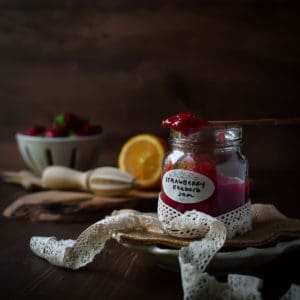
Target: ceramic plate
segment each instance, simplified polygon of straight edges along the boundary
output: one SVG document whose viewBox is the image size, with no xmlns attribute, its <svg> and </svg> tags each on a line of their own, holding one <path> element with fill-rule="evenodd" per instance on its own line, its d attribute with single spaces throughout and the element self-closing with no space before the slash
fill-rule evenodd
<svg viewBox="0 0 300 300">
<path fill-rule="evenodd" d="M 256 248 L 250 247 L 242 250 L 227 252 L 218 252 L 209 265 L 207 269 L 209 273 L 219 274 L 248 272 L 269 262 L 284 252 L 300 248 L 300 239 L 291 241 L 278 243 L 276 246 L 265 248 Z M 157 264 L 164 269 L 172 271 L 179 271 L 178 256 L 178 250 L 162 248 L 154 245 L 145 246 L 141 246 L 130 244 L 122 244 L 125 246 L 148 256 Z"/>
</svg>

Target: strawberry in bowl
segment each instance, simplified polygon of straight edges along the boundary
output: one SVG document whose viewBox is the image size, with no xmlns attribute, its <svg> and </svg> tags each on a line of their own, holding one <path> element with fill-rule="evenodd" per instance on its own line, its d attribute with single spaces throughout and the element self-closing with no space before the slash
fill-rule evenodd
<svg viewBox="0 0 300 300">
<path fill-rule="evenodd" d="M 69 167 L 80 170 L 86 170 L 93 166 L 97 159 L 102 143 L 102 127 L 99 125 L 93 125 L 90 121 L 79 116 L 73 113 L 63 113 L 55 116 L 52 121 L 48 126 L 36 125 L 32 125 L 20 133 L 15 134 L 18 147 L 24 161 L 27 165 L 34 173 L 39 174 L 49 165 L 57 165 Z"/>
</svg>

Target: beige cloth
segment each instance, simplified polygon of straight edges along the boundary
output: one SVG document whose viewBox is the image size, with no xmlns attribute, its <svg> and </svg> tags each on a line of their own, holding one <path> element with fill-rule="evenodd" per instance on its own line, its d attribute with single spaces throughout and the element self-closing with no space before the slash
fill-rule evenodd
<svg viewBox="0 0 300 300">
<path fill-rule="evenodd" d="M 241 236 L 237 236 L 232 239 L 227 239 L 223 248 L 243 248 L 253 246 L 264 246 L 275 242 L 281 239 L 300 237 L 300 219 L 292 219 L 288 218 L 276 209 L 273 205 L 259 204 L 252 204 L 253 226 L 253 230 L 248 232 Z M 137 231 L 125 232 L 119 232 L 115 237 L 119 242 L 140 245 L 147 245 L 152 244 L 179 249 L 179 248 L 187 246 L 191 241 L 190 239 L 177 238 L 166 234 L 159 228 L 152 228 L 146 232 Z M 113 213 L 114 214 L 121 214 L 129 210 L 121 210 Z"/>
<path fill-rule="evenodd" d="M 204 271 L 216 253 L 225 247 L 243 247 L 260 244 L 264 245 L 279 238 L 300 236 L 300 220 L 290 220 L 272 206 L 268 205 L 252 205 L 254 229 L 247 239 L 247 233 L 237 239 L 228 239 L 225 226 L 220 220 L 196 211 L 187 212 L 174 220 L 174 228 L 178 230 L 190 228 L 199 228 L 203 229 L 197 241 L 180 239 L 176 236 L 172 237 L 163 232 L 162 225 L 155 214 L 144 214 L 130 209 L 117 211 L 112 215 L 95 223 L 82 232 L 76 240 L 58 240 L 54 237 L 32 237 L 30 241 L 30 247 L 35 254 L 47 260 L 54 265 L 67 268 L 78 269 L 92 262 L 95 256 L 101 252 L 105 245 L 106 241 L 112 237 L 116 237 L 121 243 L 126 238 L 126 242 L 134 243 L 171 244 L 181 247 L 178 253 L 178 257 L 184 294 L 184 299 L 198 299 L 202 298 L 219 299 L 250 299 L 261 300 L 261 295 L 258 289 L 260 280 L 256 278 L 242 277 L 234 277 L 232 289 L 230 284 L 218 284 L 216 280 Z M 248 287 L 237 290 L 233 288 L 243 286 Z"/>
</svg>

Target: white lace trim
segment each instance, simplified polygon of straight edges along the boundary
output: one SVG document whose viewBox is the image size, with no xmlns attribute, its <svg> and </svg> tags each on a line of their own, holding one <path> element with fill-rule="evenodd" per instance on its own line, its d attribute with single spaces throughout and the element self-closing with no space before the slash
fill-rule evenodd
<svg viewBox="0 0 300 300">
<path fill-rule="evenodd" d="M 77 269 L 91 262 L 94 258 L 103 248 L 106 241 L 119 231 L 142 230 L 153 230 L 153 228 L 160 228 L 161 224 L 157 217 L 135 213 L 126 213 L 108 217 L 90 226 L 78 237 L 76 241 L 70 240 L 58 240 L 54 237 L 32 237 L 30 244 L 32 251 L 37 255 L 44 258 L 54 265 L 73 269 Z M 170 232 L 187 233 L 194 228 L 202 228 L 201 233 L 205 235 L 201 240 L 197 241 L 191 242 L 189 246 L 182 248 L 179 252 L 179 259 L 181 270 L 183 287 L 185 295 L 193 295 L 198 281 L 203 279 L 202 273 L 218 250 L 223 246 L 226 238 L 226 229 L 222 222 L 206 214 L 196 211 L 190 211 L 175 218 L 170 222 L 169 226 Z"/>
<path fill-rule="evenodd" d="M 189 238 L 203 237 L 207 233 L 207 228 L 200 226 L 190 226 L 190 222 L 188 218 L 182 222 L 186 223 L 181 227 L 186 229 L 184 230 L 175 230 L 171 225 L 172 221 L 183 215 L 182 213 L 163 202 L 159 195 L 158 204 L 158 217 L 163 226 L 164 230 L 169 234 L 175 236 L 179 236 Z M 252 220 L 251 203 L 249 200 L 247 203 L 240 207 L 217 217 L 225 226 L 227 231 L 227 237 L 231 238 L 239 234 L 241 235 L 248 231 L 252 229 Z"/>
<path fill-rule="evenodd" d="M 155 217 L 136 213 L 126 213 L 108 217 L 92 225 L 80 234 L 76 241 L 72 240 L 58 240 L 54 237 L 32 237 L 30 243 L 30 247 L 35 254 L 44 258 L 54 265 L 75 269 L 82 267 L 92 261 L 95 256 L 102 250 L 107 240 L 114 234 L 120 231 L 140 230 L 149 231 L 153 230 L 153 228 L 160 229 L 161 225 L 160 221 Z M 181 249 L 179 256 L 184 264 L 190 259 L 198 265 L 198 269 L 203 271 L 213 256 L 224 244 L 226 237 L 226 230 L 222 222 L 212 217 L 197 211 L 189 211 L 172 220 L 169 227 L 170 231 L 176 232 L 180 235 L 185 231 L 188 235 L 190 229 L 198 228 L 197 232 L 201 232 L 204 237 L 199 241 L 194 242 L 188 247 Z M 193 252 L 198 249 L 201 254 L 194 256 Z"/>
<path fill-rule="evenodd" d="M 229 274 L 227 283 L 218 282 L 215 278 L 206 273 L 198 273 L 193 276 L 190 284 L 195 287 L 192 293 L 184 294 L 184 299 L 195 300 L 202 299 L 225 300 L 261 300 L 261 294 L 259 290 L 262 286 L 263 281 L 256 277 L 243 275 L 233 274 Z"/>
<path fill-rule="evenodd" d="M 145 230 L 146 228 L 159 227 L 160 223 L 156 217 L 140 214 L 126 213 L 105 218 L 92 225 L 80 234 L 76 241 L 74 240 L 58 240 L 54 237 L 32 237 L 30 241 L 31 250 L 37 255 L 47 260 L 52 264 L 62 267 L 77 269 L 86 265 L 91 262 L 98 253 L 100 253 L 104 246 L 106 241 L 111 238 L 114 233 L 126 230 Z"/>
<path fill-rule="evenodd" d="M 228 277 L 228 285 L 230 286 L 231 290 L 231 294 L 232 294 L 230 299 L 249 300 L 258 300 L 262 299 L 259 289 L 261 289 L 263 285 L 263 281 L 257 277 L 251 276 L 233 274 L 229 274 Z"/>
<path fill-rule="evenodd" d="M 168 227 L 168 232 L 174 233 L 178 228 L 180 233 L 189 234 L 189 230 L 196 228 L 203 228 L 203 234 L 206 230 L 205 236 L 201 240 L 192 242 L 186 247 L 181 248 L 179 251 L 179 259 L 182 283 L 185 299 L 198 299 L 199 289 L 206 289 L 206 280 L 204 275 L 203 277 L 203 272 L 213 257 L 222 247 L 226 239 L 226 228 L 222 222 L 212 217 L 198 211 L 193 210 L 186 212 L 178 217 L 174 218 L 170 223 Z"/>
<path fill-rule="evenodd" d="M 223 223 L 217 219 L 197 211 L 190 211 L 173 218 L 168 224 L 168 230 L 174 234 L 189 234 L 188 230 L 197 227 L 198 233 L 205 236 L 201 239 L 190 243 L 188 247 L 182 248 L 179 252 L 179 259 L 184 297 L 185 300 L 207 299 L 232 300 L 261 300 L 261 294 L 259 290 L 262 285 L 262 281 L 258 278 L 250 276 L 237 275 L 229 274 L 227 283 L 220 283 L 212 276 L 204 272 L 206 267 L 215 254 L 224 244 L 226 237 L 226 229 Z M 32 237 L 30 243 L 30 247 L 35 254 L 47 260 L 54 265 L 73 269 L 77 269 L 91 262 L 94 258 L 103 248 L 106 241 L 116 233 L 121 231 L 128 230 L 155 231 L 160 230 L 162 225 L 157 217 L 146 215 L 136 212 L 124 212 L 106 218 L 92 225 L 82 232 L 76 240 L 58 240 L 54 237 Z M 290 289 L 282 298 L 282 300 L 294 300 L 299 299 L 300 291 L 300 287 L 293 284 Z"/>
<path fill-rule="evenodd" d="M 286 293 L 281 299 L 282 300 L 299 300 L 300 298 L 300 285 L 292 284 L 289 289 Z"/>
</svg>

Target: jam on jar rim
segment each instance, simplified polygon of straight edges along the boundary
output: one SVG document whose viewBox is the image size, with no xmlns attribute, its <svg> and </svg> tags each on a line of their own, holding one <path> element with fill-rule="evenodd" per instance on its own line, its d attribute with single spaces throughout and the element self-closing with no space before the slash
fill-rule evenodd
<svg viewBox="0 0 300 300">
<path fill-rule="evenodd" d="M 206 120 L 202 119 L 198 117 L 194 114 L 190 112 L 184 112 L 186 113 L 182 113 L 174 115 L 162 121 L 162 127 L 166 128 L 170 128 L 174 130 L 182 133 L 183 135 L 188 136 L 198 131 L 210 123 Z"/>
<path fill-rule="evenodd" d="M 162 127 L 167 128 L 168 126 L 171 130 L 170 138 L 172 143 L 176 143 L 178 145 L 186 143 L 193 145 L 201 144 L 202 147 L 218 147 L 237 146 L 241 143 L 242 139 L 242 127 L 239 125 L 226 125 L 222 126 L 218 125 L 214 125 L 205 120 L 198 117 L 194 114 L 190 112 L 174 115 L 162 121 Z"/>
</svg>

